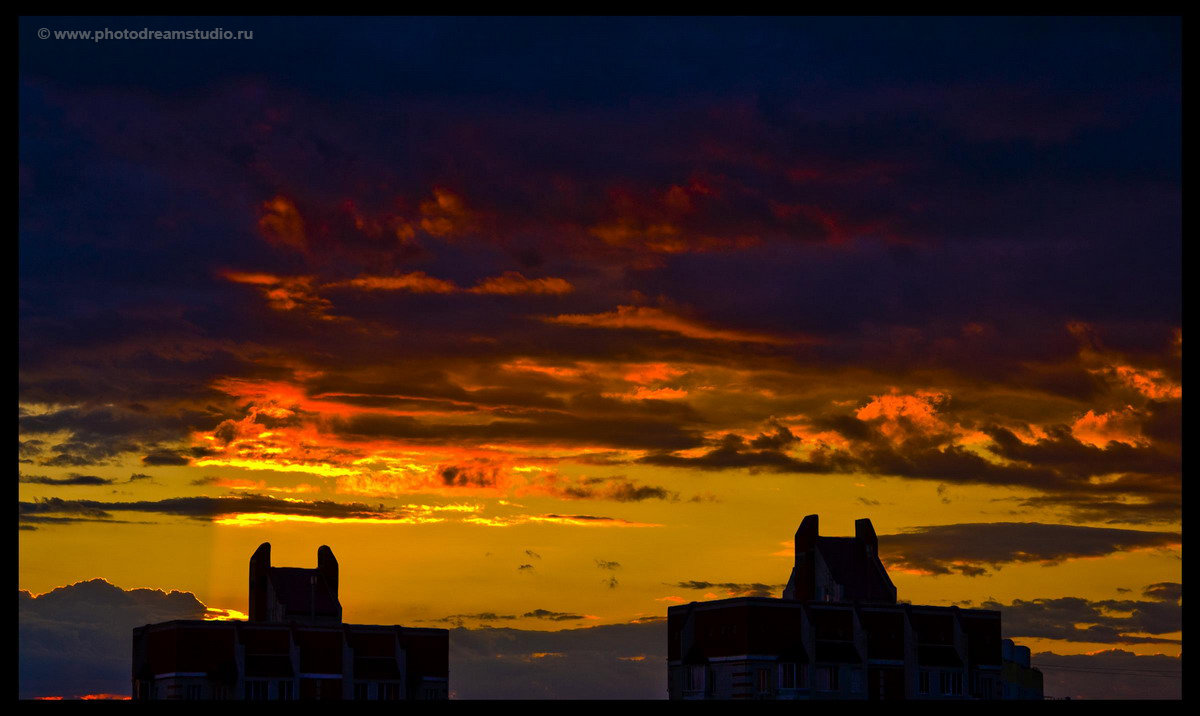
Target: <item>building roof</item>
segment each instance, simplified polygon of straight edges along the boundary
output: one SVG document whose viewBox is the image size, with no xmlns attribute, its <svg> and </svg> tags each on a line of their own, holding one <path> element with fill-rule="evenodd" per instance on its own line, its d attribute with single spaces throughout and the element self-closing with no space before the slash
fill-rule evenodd
<svg viewBox="0 0 1200 716">
<path fill-rule="evenodd" d="M 854 537 L 817 537 L 816 544 L 834 580 L 844 588 L 846 594 L 857 595 L 859 599 L 891 601 L 894 597 L 895 589 L 885 571 L 878 564 L 878 558 L 869 552 L 861 540 Z"/>
<path fill-rule="evenodd" d="M 323 575 L 313 569 L 282 567 L 271 567 L 268 572 L 269 578 L 277 600 L 285 605 L 287 615 L 340 616 L 340 604 Z"/>
</svg>

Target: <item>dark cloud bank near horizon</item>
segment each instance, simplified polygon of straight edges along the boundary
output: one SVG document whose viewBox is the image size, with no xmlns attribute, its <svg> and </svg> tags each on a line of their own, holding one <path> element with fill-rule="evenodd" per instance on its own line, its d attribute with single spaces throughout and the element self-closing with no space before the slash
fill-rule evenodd
<svg viewBox="0 0 1200 716">
<path fill-rule="evenodd" d="M 177 619 L 200 619 L 207 608 L 190 593 L 173 591 L 169 593 L 148 589 L 123 590 L 100 578 L 52 590 L 37 597 L 19 589 L 19 699 L 47 696 L 77 697 L 88 694 L 129 694 L 131 689 L 132 628 L 146 624 Z"/>
<path fill-rule="evenodd" d="M 451 693 L 459 699 L 663 699 L 667 696 L 665 620 L 550 631 L 532 631 L 508 628 L 450 629 Z M 19 590 L 19 698 L 129 693 L 132 628 L 161 621 L 201 618 L 207 608 L 191 593 L 140 589 L 124 590 L 98 578 L 35 596 Z M 1140 656 L 1116 647 L 1093 654 L 1064 655 L 1048 652 L 1033 654 L 1034 666 L 1045 664 L 1046 695 L 1057 697 L 1146 699 L 1180 697 L 1182 659 L 1164 655 Z M 1146 587 L 1144 595 L 1154 603 L 1178 602 L 1181 585 L 1164 583 Z M 1134 613 L 1129 624 L 1144 627 L 1147 615 Z M 1017 613 L 1015 621 L 1005 620 L 1006 625 L 1031 622 L 1029 615 Z M 1062 600 L 1036 600 L 1064 612 Z M 1121 603 L 1146 611 L 1150 603 Z M 1011 605 L 1028 612 L 1029 603 Z"/>
</svg>

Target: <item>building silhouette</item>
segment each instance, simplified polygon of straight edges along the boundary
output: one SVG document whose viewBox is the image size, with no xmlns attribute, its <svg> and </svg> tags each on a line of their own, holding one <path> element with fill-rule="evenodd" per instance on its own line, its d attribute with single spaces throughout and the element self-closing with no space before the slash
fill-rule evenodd
<svg viewBox="0 0 1200 716">
<path fill-rule="evenodd" d="M 354 699 L 365 700 L 444 699 L 448 698 L 448 631 L 443 629 L 343 624 L 339 593 L 338 563 L 329 546 L 319 547 L 316 569 L 271 566 L 270 543 L 263 543 L 252 556 L 249 567 L 249 609 L 247 621 L 176 620 L 133 629 L 133 698 L 138 700 L 213 699 L 282 700 L 305 699 Z"/>
<path fill-rule="evenodd" d="M 1001 639 L 999 611 L 914 605 L 897 602 L 896 590 L 878 556 L 878 539 L 869 518 L 855 521 L 855 537 L 820 537 L 817 515 L 808 515 L 796 531 L 794 566 L 782 598 L 743 597 L 673 606 L 668 609 L 668 685 L 670 699 L 971 699 L 1042 698 L 1042 674 L 1029 666 L 1029 650 Z"/>
<path fill-rule="evenodd" d="M 1017 645 L 1010 639 L 1004 639 L 1002 643 L 1002 673 L 1003 699 L 1040 699 L 1044 697 L 1042 672 L 1031 667 L 1031 656 L 1029 647 Z"/>
</svg>

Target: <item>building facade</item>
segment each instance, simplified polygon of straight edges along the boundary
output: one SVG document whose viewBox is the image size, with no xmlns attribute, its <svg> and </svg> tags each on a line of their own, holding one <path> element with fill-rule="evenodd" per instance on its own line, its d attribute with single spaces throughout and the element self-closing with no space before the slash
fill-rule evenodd
<svg viewBox="0 0 1200 716">
<path fill-rule="evenodd" d="M 1031 656 L 1029 647 L 1017 645 L 1010 639 L 1004 639 L 1002 647 L 1002 679 L 1005 699 L 1043 699 L 1043 673 L 1031 666 Z"/>
<path fill-rule="evenodd" d="M 1027 648 L 1024 666 L 1006 660 L 998 611 L 902 604 L 878 556 L 878 540 L 869 519 L 856 521 L 854 538 L 820 537 L 816 514 L 805 518 L 796 534 L 795 563 L 783 598 L 742 597 L 674 606 L 668 609 L 669 697 L 675 699 L 971 699 L 1040 698 L 1040 672 L 1029 668 Z M 1023 678 L 1024 689 L 1015 689 L 1006 679 Z"/>
<path fill-rule="evenodd" d="M 441 629 L 342 624 L 342 611 L 338 595 L 338 564 L 329 547 L 319 548 L 317 569 L 271 567 L 269 542 L 262 544 L 250 560 L 248 621 L 177 620 L 133 629 L 133 698 L 137 700 L 178 700 L 235 699 L 260 700 L 327 699 L 385 700 L 448 698 L 448 630 Z"/>
</svg>

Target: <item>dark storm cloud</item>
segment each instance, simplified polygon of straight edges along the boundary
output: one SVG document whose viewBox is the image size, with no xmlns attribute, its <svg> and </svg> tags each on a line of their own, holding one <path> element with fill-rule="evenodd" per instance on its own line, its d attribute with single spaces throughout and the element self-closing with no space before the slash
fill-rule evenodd
<svg viewBox="0 0 1200 716">
<path fill-rule="evenodd" d="M 101 464 L 120 454 L 153 447 L 157 441 L 181 439 L 189 429 L 209 424 L 211 419 L 199 412 L 189 411 L 151 415 L 141 411 L 107 407 L 91 409 L 70 407 L 38 414 L 26 414 L 19 417 L 19 431 L 24 435 L 69 433 L 70 437 L 41 451 L 41 456 L 55 450 L 56 455 L 38 460 L 41 464 L 49 466 L 75 466 Z M 147 464 L 187 464 L 186 458 L 168 450 L 156 449 L 142 459 Z M 49 445 L 49 441 L 38 442 Z"/>
<path fill-rule="evenodd" d="M 92 475 L 84 475 L 71 473 L 68 477 L 60 478 L 32 475 L 20 475 L 18 481 L 22 483 L 37 484 L 55 486 L 94 486 L 114 484 L 115 480 Z"/>
<path fill-rule="evenodd" d="M 1176 602 L 1163 601 L 1109 600 L 1094 601 L 1075 597 L 1052 599 L 1014 600 L 1010 605 L 988 600 L 981 604 L 981 608 L 1001 610 L 1004 636 L 1018 639 L 1022 637 L 1056 639 L 1080 642 L 1115 644 L 1182 644 L 1181 638 L 1157 636 L 1182 630 L 1182 606 Z"/>
<path fill-rule="evenodd" d="M 560 612 L 538 608 L 519 615 L 513 614 L 500 614 L 493 612 L 484 612 L 468 614 L 453 614 L 438 619 L 428 620 L 433 622 L 450 623 L 462 626 L 465 621 L 489 622 L 498 621 L 509 621 L 521 618 L 530 619 L 537 619 L 555 622 L 586 620 L 587 616 L 564 612 Z"/>
<path fill-rule="evenodd" d="M 1168 522 L 1179 518 L 1182 504 L 1180 491 L 1176 490 L 1174 494 L 1163 495 L 1163 490 L 1159 486 L 1144 495 L 1133 494 L 1140 499 L 1133 501 L 1123 500 L 1118 491 L 1125 480 L 1119 480 L 1113 483 L 1098 485 L 1096 491 L 1102 494 L 1090 494 L 1081 486 L 1078 492 L 1064 493 L 1054 492 L 1015 499 L 1016 504 L 1023 508 L 1040 509 L 1050 508 L 1064 513 L 1067 519 L 1077 522 L 1103 522 L 1111 524 L 1150 524 Z"/>
<path fill-rule="evenodd" d="M 95 516 L 81 516 L 71 517 L 51 516 L 39 514 L 20 514 L 19 519 L 18 529 L 25 531 L 36 531 L 39 525 L 49 526 L 56 525 L 66 525 L 90 522 L 102 522 L 108 524 L 154 524 L 153 522 L 115 519 L 110 516 L 99 517 Z"/>
<path fill-rule="evenodd" d="M 1053 565 L 1069 559 L 1104 556 L 1137 549 L 1169 549 L 1181 544 L 1182 538 L 1180 533 L 1089 527 L 1070 525 L 1034 523 L 970 523 L 919 527 L 899 534 L 879 535 L 880 557 L 889 567 L 912 570 L 938 575 L 956 572 L 970 576 L 982 576 L 1007 564 L 1031 562 Z"/>
<path fill-rule="evenodd" d="M 24 441 L 19 440 L 19 447 L 18 454 L 20 458 L 29 458 L 41 453 L 45 441 L 34 439 Z"/>
<path fill-rule="evenodd" d="M 660 486 L 638 484 L 618 476 L 609 478 L 586 478 L 576 484 L 569 485 L 562 489 L 561 494 L 565 497 L 581 499 L 607 499 L 622 502 L 638 502 L 650 500 L 679 501 L 679 493 Z"/>
<path fill-rule="evenodd" d="M 977 484 L 1012 485 L 1046 488 L 1065 482 L 1065 478 L 1053 469 L 1014 464 L 1000 465 L 986 460 L 966 449 L 952 444 L 938 444 L 939 438 L 908 440 L 898 445 L 885 438 L 863 421 L 856 421 L 864 426 L 860 433 L 870 439 L 853 443 L 849 450 L 815 450 L 807 460 L 797 459 L 777 449 L 750 449 L 755 444 L 772 444 L 777 439 L 773 436 L 761 435 L 748 443 L 742 436 L 730 433 L 719 439 L 717 447 L 698 457 L 685 457 L 668 454 L 653 454 L 640 459 L 642 463 L 668 467 L 688 467 L 707 470 L 747 469 L 791 473 L 867 472 L 873 474 Z"/>
<path fill-rule="evenodd" d="M 436 443 L 463 441 L 491 442 L 495 441 L 590 444 L 599 443 L 627 448 L 683 449 L 699 444 L 700 439 L 697 431 L 672 423 L 656 420 L 590 418 L 556 413 L 531 413 L 514 420 L 494 420 L 486 424 L 463 425 L 432 425 L 407 416 L 366 415 L 333 422 L 333 429 L 346 438 L 387 438 L 426 441 Z"/>
<path fill-rule="evenodd" d="M 402 517 L 404 513 L 393 508 L 355 503 L 341 503 L 323 500 L 309 501 L 296 501 L 280 499 L 263 495 L 245 494 L 222 497 L 181 497 L 152 501 L 106 502 L 90 500 L 64 500 L 60 498 L 50 498 L 18 503 L 19 518 L 24 521 L 48 515 L 77 515 L 94 519 L 106 519 L 113 512 L 137 512 L 181 516 L 199 520 L 212 520 L 223 515 L 242 513 L 263 513 L 305 516 L 380 519 Z"/>
<path fill-rule="evenodd" d="M 531 618 L 542 619 L 552 621 L 574 621 L 588 618 L 582 615 L 564 612 L 558 612 L 542 609 L 536 609 L 521 615 L 525 618 Z"/>
<path fill-rule="evenodd" d="M 1163 582 L 1147 586 L 1143 591 L 1144 596 L 1153 600 L 1179 602 L 1182 598 L 1182 587 L 1181 583 Z"/>
<path fill-rule="evenodd" d="M 640 459 L 641 463 L 666 467 L 687 467 L 709 470 L 721 470 L 747 468 L 753 471 L 761 469 L 778 472 L 815 473 L 825 473 L 833 470 L 829 464 L 819 460 L 809 461 L 796 459 L 776 449 L 749 449 L 745 439 L 735 434 L 727 434 L 718 441 L 717 447 L 702 455 L 695 457 L 685 457 L 661 453 L 649 455 Z"/>
<path fill-rule="evenodd" d="M 207 608 L 190 593 L 144 589 L 123 590 L 101 579 L 92 579 L 36 596 L 19 590 L 19 699 L 50 695 L 73 696 L 102 693 L 125 694 L 129 692 L 130 634 L 135 626 L 176 619 L 200 619 Z"/>
<path fill-rule="evenodd" d="M 151 466 L 184 466 L 190 464 L 189 458 L 185 455 L 173 451 L 160 450 L 151 453 L 142 457 L 141 460 L 144 465 Z"/>
<path fill-rule="evenodd" d="M 666 695 L 666 624 L 660 618 L 649 623 L 612 625 L 559 631 L 526 631 L 506 628 L 453 630 L 450 637 L 450 668 L 456 676 L 452 688 L 458 699 L 612 699 L 663 699 Z"/>
<path fill-rule="evenodd" d="M 1130 700 L 1159 699 L 1182 699 L 1183 676 L 1181 656 L 1160 655 L 1138 655 L 1119 648 L 1088 654 L 1061 655 L 1053 652 L 1040 652 L 1032 655 L 1032 665 L 1043 672 L 1045 694 L 1056 698 Z"/>
<path fill-rule="evenodd" d="M 448 623 L 460 626 L 467 620 L 483 622 L 513 620 L 519 618 L 515 615 L 505 615 L 492 612 L 481 612 L 472 614 L 457 614 L 449 615 L 436 619 L 428 620 L 432 622 Z"/>
<path fill-rule="evenodd" d="M 495 485 L 498 478 L 498 469 L 494 467 L 480 466 L 463 467 L 459 466 L 443 466 L 438 473 L 445 486 L 464 486 L 485 487 Z"/>
<path fill-rule="evenodd" d="M 112 516 L 100 506 L 107 504 L 94 501 L 74 500 L 64 500 L 60 498 L 54 497 L 36 500 L 32 502 L 18 502 L 19 515 L 67 514 L 72 515 L 80 515 L 91 518 L 106 518 Z"/>
<path fill-rule="evenodd" d="M 1182 441 L 1182 400 L 1168 401 L 1151 400 L 1147 405 L 1148 418 L 1142 423 L 1141 428 L 1144 435 L 1161 444 L 1172 445 L 1179 445 Z"/>
<path fill-rule="evenodd" d="M 886 434 L 880 419 L 861 419 L 855 415 L 825 413 L 809 421 L 815 429 L 833 430 L 849 441 L 845 447 L 834 449 L 810 443 L 807 459 L 799 459 L 782 451 L 781 446 L 805 444 L 782 426 L 751 439 L 730 433 L 717 440 L 718 447 L 696 457 L 654 452 L 638 460 L 646 464 L 717 471 L 740 469 L 806 474 L 849 472 L 939 481 L 938 495 L 945 504 L 951 502 L 945 493 L 951 485 L 981 485 L 1029 488 L 1042 492 L 1016 501 L 1023 507 L 1053 507 L 1066 513 L 1071 519 L 1141 523 L 1160 522 L 1179 513 L 1181 484 L 1181 459 L 1178 447 L 1170 444 L 1131 444 L 1111 440 L 1103 448 L 1079 441 L 1067 425 L 1048 425 L 1045 436 L 1030 443 L 1023 442 L 1010 429 L 983 425 L 983 430 L 992 440 L 985 448 L 1005 462 L 986 459 L 973 450 L 955 444 L 956 435 L 948 429 L 941 432 L 920 427 L 905 415 L 893 419 Z M 940 405 L 940 415 L 952 420 L 961 406 Z M 1091 479 L 1100 476 L 1107 478 L 1098 482 Z"/>
<path fill-rule="evenodd" d="M 669 585 L 685 589 L 696 590 L 722 590 L 733 596 L 766 597 L 773 597 L 786 585 L 770 585 L 759 583 L 716 583 L 705 581 L 689 580 L 675 583 Z"/>
<path fill-rule="evenodd" d="M 956 445 L 928 446 L 918 442 L 897 446 L 881 444 L 861 447 L 857 453 L 849 456 L 835 455 L 830 461 L 844 471 L 856 470 L 874 474 L 943 481 L 949 483 L 997 485 L 1011 485 L 1047 489 L 1064 482 L 1064 478 L 1052 469 L 1015 464 L 998 465 L 982 458 L 969 450 Z"/>
<path fill-rule="evenodd" d="M 584 515 L 564 515 L 551 513 L 543 516 L 546 518 L 553 519 L 574 520 L 594 522 L 606 522 L 619 521 L 618 519 L 604 516 Z"/>
<path fill-rule="evenodd" d="M 630 227 L 634 231 L 658 225 L 683 203 L 665 195 L 673 183 L 685 188 L 693 173 L 725 184 L 681 220 L 681 242 L 695 241 L 685 218 L 710 226 L 731 225 L 746 233 L 799 242 L 822 242 L 848 235 L 924 234 L 940 224 L 955 238 L 1021 226 L 1027 235 L 1056 235 L 1069 218 L 1000 192 L 1084 191 L 1091 205 L 1112 206 L 1110 187 L 1084 178 L 1131 168 L 1142 170 L 1127 181 L 1146 186 L 1177 173 L 1170 132 L 1146 132 L 1146 122 L 1171 124 L 1176 104 L 1170 21 L 1148 22 L 1134 39 L 1146 47 L 1120 62 L 1100 50 L 1112 33 L 1128 33 L 1124 22 L 1087 26 L 1031 20 L 1032 26 L 1071 32 L 1089 61 L 1081 63 L 1095 83 L 1086 105 L 1068 88 L 1079 81 L 1079 67 L 1066 68 L 1054 43 L 1033 43 L 1022 51 L 1053 55 L 1034 85 L 1017 73 L 1002 88 L 981 89 L 978 80 L 996 71 L 955 65 L 974 80 L 945 81 L 928 57 L 927 33 L 939 20 L 900 29 L 860 22 L 815 20 L 780 27 L 760 21 L 740 21 L 743 34 L 691 21 L 612 21 L 601 28 L 570 23 L 509 22 L 455 61 L 439 64 L 421 52 L 372 59 L 380 78 L 398 72 L 406 79 L 371 87 L 378 114 L 339 121 L 330 109 L 350 86 L 364 92 L 362 73 L 339 74 L 336 82 L 312 84 L 309 72 L 324 76 L 330 68 L 307 61 L 282 63 L 316 27 L 296 20 L 292 32 L 270 34 L 298 43 L 242 56 L 247 65 L 219 66 L 204 61 L 170 77 L 173 83 L 197 82 L 224 101 L 207 101 L 203 94 L 186 108 L 142 98 L 127 103 L 89 95 L 90 125 L 54 111 L 84 92 L 72 79 L 86 63 L 67 63 L 61 56 L 22 66 L 38 81 L 25 88 L 30 114 L 70 128 L 51 132 L 30 121 L 26 193 L 51 204 L 40 178 L 58 173 L 108 200 L 106 194 L 146 192 L 179 225 L 182 248 L 200 245 L 199 228 L 246 211 L 231 198 L 240 194 L 263 197 L 280 184 L 302 184 L 310 216 L 322 194 L 338 196 L 326 204 L 341 206 L 342 172 L 376 174 L 393 193 L 426 192 L 435 179 L 449 179 L 484 214 L 501 217 L 476 224 L 504 234 L 512 255 L 560 261 L 555 247 L 526 245 L 528 224 Z M 1043 282 L 1019 279 L 1027 265 L 1050 260 L 1076 282 L 1107 265 L 1070 246 L 1064 255 L 1009 250 L 1006 242 L 1020 243 L 1022 232 L 1014 232 L 993 249 L 998 262 L 955 254 L 953 263 L 970 275 L 943 270 L 930 285 L 928 266 L 947 264 L 919 251 L 909 265 L 886 259 L 901 271 L 860 296 L 826 290 L 851 275 L 847 266 L 816 274 L 812 283 L 752 279 L 728 293 L 731 313 L 742 313 L 742 299 L 761 305 L 761 290 L 781 291 L 775 322 L 801 313 L 792 309 L 815 297 L 803 320 L 832 320 L 858 325 L 846 312 L 896 315 L 914 309 L 964 310 L 989 298 L 1049 290 Z M 432 31 L 453 44 L 489 25 L 470 20 L 415 22 L 393 22 L 372 30 L 393 37 Z M 1015 22 L 995 20 L 936 32 L 947 37 L 1028 38 L 1030 28 Z M 335 227 L 309 241 L 379 247 L 342 211 L 318 223 Z M 637 123 L 624 122 L 603 98 L 640 88 L 656 90 Z M 124 245 L 128 265 L 148 277 L 181 246 L 133 253 Z M 66 161 L 80 144 L 110 172 L 106 187 Z M 601 48 L 621 49 L 623 72 L 634 84 L 613 83 L 612 64 L 581 51 L 601 36 Z M 479 156 L 474 166 L 508 165 L 513 180 L 501 188 L 468 163 L 446 162 L 460 152 Z M 571 82 L 544 70 L 546 51 L 566 53 L 565 65 L 588 70 Z M 1154 112 L 1131 113 L 1125 107 L 1130 91 L 1147 91 L 1145 78 L 1154 78 Z M 529 71 L 500 73 L 523 91 L 496 93 L 492 54 Z M 548 26 L 565 44 L 509 47 L 508 37 L 535 33 Z M 1128 213 L 1162 221 L 1164 197 L 1141 193 L 1125 200 L 1154 210 Z M 877 39 L 868 58 L 847 62 L 837 43 L 851 40 L 859 48 L 864 35 Z M 590 203 L 580 199 L 612 184 L 632 184 L 621 199 Z M 204 185 L 203 197 L 166 201 L 172 182 Z M 545 201 L 546 178 L 561 177 L 566 166 L 574 169 L 561 196 Z M 719 45 L 738 49 L 763 33 L 779 39 L 748 54 L 719 51 Z M 913 198 L 930 194 L 931 185 L 949 193 L 946 200 L 913 212 Z M 364 213 L 387 198 L 371 195 L 363 179 L 355 209 Z M 830 76 L 801 80 L 785 67 L 822 66 Z M 612 239 L 605 249 L 622 256 L 649 242 Z M 1052 299 L 1064 311 L 1082 294 L 1068 284 Z M 429 64 L 432 77 L 455 75 L 453 84 L 412 76 L 412 67 Z M 711 120 L 695 110 L 696 96 L 717 97 Z M 1133 248 L 1116 223 L 1105 238 L 1119 249 Z M 129 217 L 104 215 L 97 200 L 79 209 L 99 219 L 130 221 Z M 249 259 L 268 255 L 251 245 L 235 245 L 228 252 Z M 432 88 L 458 87 L 455 102 L 439 102 Z M 334 60 L 375 51 L 344 47 L 325 56 Z M 41 270 L 45 256 L 23 254 L 23 266 Z M 272 117 L 272 128 L 248 131 L 264 114 Z M 856 78 L 854 91 L 838 85 L 843 72 Z M 116 131 L 133 121 L 137 143 Z M 645 22 L 658 25 L 654 43 L 646 42 Z M 993 276 L 974 291 L 958 291 L 982 276 Z M 887 92 L 862 88 L 863 72 Z M 246 75 L 271 78 L 267 87 L 242 80 Z M 1142 149 L 1115 157 L 1113 148 L 1128 144 Z M 469 143 L 457 128 L 465 123 L 476 128 Z M 1001 40 L 989 48 L 994 57 L 1006 57 Z M 947 294 L 966 298 L 954 304 L 936 303 Z M 480 112 L 500 101 L 510 112 Z M 397 164 L 412 168 L 402 177 L 387 169 Z M 919 286 L 896 294 L 891 289 L 908 281 Z M 166 168 L 162 175 L 134 168 L 145 165 Z M 200 213 L 205 204 L 222 207 L 218 215 Z M 520 225 L 503 214 L 534 216 Z M 207 152 L 170 151 L 178 143 Z M 135 167 L 120 165 L 113 157 L 132 157 Z M 1120 306 L 1122 301 L 1096 301 L 1091 306 Z M 887 58 L 883 75 L 870 64 Z M 236 70 L 265 63 L 269 71 Z M 1096 280 L 1092 286 L 1121 286 L 1118 282 Z M 112 46 L 108 53 L 145 52 Z M 715 57 L 740 59 L 713 67 Z M 1137 268 L 1152 271 L 1153 262 L 1142 259 Z M 181 156 L 204 158 L 185 167 Z M 422 97 L 397 96 L 399 87 Z M 878 295 L 898 295 L 890 302 L 877 301 Z M 1033 177 L 1047 186 L 1027 188 Z M 1012 205 L 1029 208 L 1013 217 Z M 1096 77 L 1093 67 L 1111 68 Z M 118 236 L 100 234 L 111 245 Z"/>
<path fill-rule="evenodd" d="M 993 442 L 988 450 L 1005 459 L 1049 467 L 1072 477 L 1080 478 L 1117 473 L 1127 473 L 1175 475 L 1181 470 L 1181 456 L 1166 452 L 1156 446 L 1134 446 L 1121 442 L 1110 442 L 1102 448 L 1083 443 L 1073 436 L 1070 426 L 1058 425 L 1047 428 L 1048 435 L 1031 443 L 1025 443 L 1010 431 L 1002 428 L 992 427 L 985 430 Z"/>
</svg>

